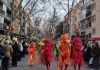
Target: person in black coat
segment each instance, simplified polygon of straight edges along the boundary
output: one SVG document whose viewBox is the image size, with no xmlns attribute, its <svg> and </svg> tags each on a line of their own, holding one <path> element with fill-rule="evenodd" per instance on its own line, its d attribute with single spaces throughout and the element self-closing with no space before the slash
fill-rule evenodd
<svg viewBox="0 0 100 70">
<path fill-rule="evenodd" d="M 94 46 L 93 44 L 92 54 L 93 58 L 93 62 L 92 62 L 94 70 L 99 70 L 99 66 L 100 54 L 100 47 L 97 41 Z"/>
<path fill-rule="evenodd" d="M 2 58 L 4 55 L 5 54 L 4 49 L 1 43 L 1 39 L 0 42 L 0 70 L 3 70 L 1 68 L 2 64 L 1 61 L 2 63 Z"/>
<path fill-rule="evenodd" d="M 17 63 L 19 55 L 20 52 L 18 43 L 16 41 L 12 47 L 14 52 L 12 54 L 12 66 L 13 66 L 17 67 Z"/>
<path fill-rule="evenodd" d="M 0 59 L 1 59 L 3 55 L 4 57 L 4 49 L 2 45 L 1 44 L 1 40 L 0 43 Z"/>
</svg>

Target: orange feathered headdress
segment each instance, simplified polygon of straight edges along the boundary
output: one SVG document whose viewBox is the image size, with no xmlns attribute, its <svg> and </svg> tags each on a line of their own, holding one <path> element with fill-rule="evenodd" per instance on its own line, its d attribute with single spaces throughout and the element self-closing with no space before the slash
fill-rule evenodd
<svg viewBox="0 0 100 70">
<path fill-rule="evenodd" d="M 71 46 L 70 39 L 68 35 L 66 34 L 62 34 L 60 38 L 59 47 L 62 47 L 64 44 L 65 43 L 68 45 L 66 46 Z"/>
<path fill-rule="evenodd" d="M 35 47 L 36 45 L 36 43 L 35 42 L 31 42 L 30 45 L 30 47 Z"/>
<path fill-rule="evenodd" d="M 61 42 L 65 42 L 70 43 L 70 39 L 68 35 L 67 34 L 63 34 L 62 36 L 61 34 L 60 41 Z"/>
</svg>

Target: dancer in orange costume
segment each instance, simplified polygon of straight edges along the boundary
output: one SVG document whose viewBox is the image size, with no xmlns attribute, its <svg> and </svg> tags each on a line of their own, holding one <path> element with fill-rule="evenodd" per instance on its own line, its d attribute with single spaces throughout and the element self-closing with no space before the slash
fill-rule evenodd
<svg viewBox="0 0 100 70">
<path fill-rule="evenodd" d="M 28 52 L 28 65 L 30 66 L 34 65 L 32 64 L 38 61 L 38 57 L 36 53 L 36 47 L 35 49 L 36 45 L 36 42 L 31 42 L 30 45 L 27 50 Z"/>
<path fill-rule="evenodd" d="M 59 47 L 58 49 L 60 54 L 58 61 L 58 64 L 59 70 L 62 70 L 63 66 L 64 63 L 65 66 L 65 70 L 67 70 L 68 65 L 70 64 L 70 60 L 71 48 L 70 40 L 68 35 L 66 34 L 62 34 L 60 38 Z"/>
<path fill-rule="evenodd" d="M 74 70 L 76 70 L 76 66 L 78 65 L 78 70 L 80 70 L 82 65 L 84 64 L 84 61 L 82 57 L 82 51 L 81 53 L 82 47 L 82 46 L 80 38 L 76 37 L 73 39 L 73 51 L 72 55 L 73 59 L 72 65 L 74 66 Z"/>
<path fill-rule="evenodd" d="M 53 58 L 52 47 L 53 44 L 51 44 L 51 41 L 47 38 L 46 37 L 43 41 L 44 44 L 41 45 L 40 51 L 41 59 L 42 63 L 46 65 L 46 69 L 49 70 L 50 70 L 50 62 L 52 59 Z"/>
</svg>

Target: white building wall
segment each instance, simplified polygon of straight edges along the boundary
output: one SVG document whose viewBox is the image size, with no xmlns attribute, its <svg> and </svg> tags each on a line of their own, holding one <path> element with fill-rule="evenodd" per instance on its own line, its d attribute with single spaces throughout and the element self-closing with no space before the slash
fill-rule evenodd
<svg viewBox="0 0 100 70">
<path fill-rule="evenodd" d="M 95 28 L 96 32 L 96 33 L 91 36 L 94 38 L 100 38 L 100 0 L 96 0 L 96 8 L 94 12 L 96 16 L 96 22 L 92 23 L 92 28 Z"/>
</svg>

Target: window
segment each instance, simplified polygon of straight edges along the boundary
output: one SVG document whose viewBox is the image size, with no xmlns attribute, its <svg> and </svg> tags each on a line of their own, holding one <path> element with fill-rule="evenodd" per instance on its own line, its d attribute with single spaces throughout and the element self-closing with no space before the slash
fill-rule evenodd
<svg viewBox="0 0 100 70">
<path fill-rule="evenodd" d="M 93 37 L 92 36 L 91 33 L 88 34 L 89 38 Z"/>
<path fill-rule="evenodd" d="M 93 28 L 92 29 L 92 34 L 96 34 L 96 27 L 95 27 Z"/>
<path fill-rule="evenodd" d="M 87 21 L 83 20 L 80 22 L 80 26 L 81 30 L 85 30 L 86 28 L 86 22 Z"/>
<path fill-rule="evenodd" d="M 76 22 L 77 21 L 77 17 L 75 16 L 72 17 L 72 22 Z"/>
<path fill-rule="evenodd" d="M 74 24 L 72 24 L 73 29 L 76 29 L 76 25 Z"/>
<path fill-rule="evenodd" d="M 81 33 L 81 38 L 85 38 L 86 32 L 84 31 L 82 32 Z"/>
<path fill-rule="evenodd" d="M 96 4 L 93 4 L 92 6 L 92 10 L 95 10 L 96 8 Z"/>
<path fill-rule="evenodd" d="M 92 0 L 83 0 L 84 5 L 85 4 L 90 2 Z"/>
</svg>

